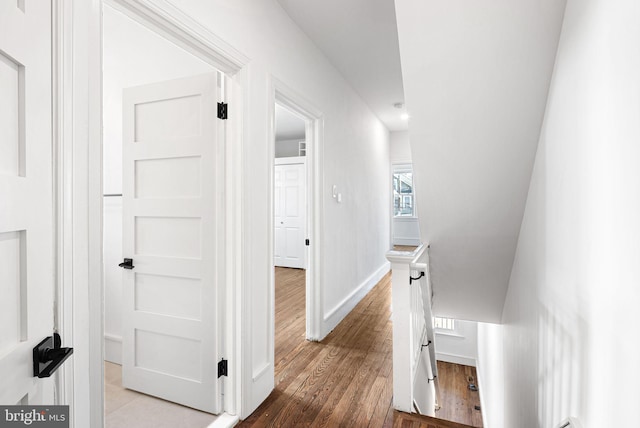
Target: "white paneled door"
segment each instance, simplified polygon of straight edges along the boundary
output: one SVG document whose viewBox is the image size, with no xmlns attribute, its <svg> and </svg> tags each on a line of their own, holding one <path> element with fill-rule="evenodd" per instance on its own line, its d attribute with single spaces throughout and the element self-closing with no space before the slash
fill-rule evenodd
<svg viewBox="0 0 640 428">
<path fill-rule="evenodd" d="M 304 161 L 298 161 L 298 163 L 279 163 L 275 164 L 274 181 L 274 207 L 275 235 L 274 262 L 275 266 L 295 268 L 306 268 L 305 246 L 306 232 L 306 169 Z M 295 162 L 282 159 L 277 159 L 277 162 Z"/>
<path fill-rule="evenodd" d="M 54 404 L 53 378 L 41 379 L 34 377 L 33 348 L 41 341 L 53 333 L 54 272 L 53 267 L 52 128 L 51 41 L 51 3 L 15 1 L 0 1 L 0 403 L 9 405 L 22 404 Z"/>
<path fill-rule="evenodd" d="M 223 143 L 224 121 L 217 118 L 217 104 L 219 100 L 221 75 L 213 73 L 126 89 L 123 98 L 123 253 L 135 268 L 123 270 L 123 386 L 128 388 L 211 413 L 218 413 L 220 409 L 219 381 L 217 373 L 219 334 L 218 325 L 219 315 L 218 298 L 219 282 L 222 277 L 223 238 L 224 234 L 222 213 L 224 165 Z"/>
</svg>

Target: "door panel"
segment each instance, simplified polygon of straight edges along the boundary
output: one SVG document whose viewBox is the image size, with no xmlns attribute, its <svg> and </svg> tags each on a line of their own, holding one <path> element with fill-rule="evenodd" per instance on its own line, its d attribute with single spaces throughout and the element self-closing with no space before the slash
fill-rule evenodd
<svg viewBox="0 0 640 428">
<path fill-rule="evenodd" d="M 275 242 L 274 257 L 274 264 L 277 266 L 297 268 L 305 268 L 305 261 L 306 209 L 306 169 L 305 164 L 279 164 L 275 166 L 274 179 L 274 213 L 275 227 L 274 238 Z"/>
<path fill-rule="evenodd" d="M 224 174 L 220 121 L 217 117 L 218 88 L 220 76 L 214 73 L 126 89 L 123 98 L 123 255 L 133 259 L 134 270 L 124 270 L 123 341 L 123 386 L 211 413 L 218 413 L 220 406 L 217 372 L 218 350 L 218 282 L 222 275 L 223 241 L 221 207 L 218 201 Z"/>
<path fill-rule="evenodd" d="M 2 386 L 0 390 L 0 404 L 54 404 L 52 379 L 33 378 L 32 350 L 41 340 L 53 333 L 53 302 L 54 298 L 53 249 L 52 149 L 51 88 L 51 13 L 50 2 L 35 2 L 25 9 L 16 1 L 2 1 L 0 5 L 0 375 Z"/>
</svg>

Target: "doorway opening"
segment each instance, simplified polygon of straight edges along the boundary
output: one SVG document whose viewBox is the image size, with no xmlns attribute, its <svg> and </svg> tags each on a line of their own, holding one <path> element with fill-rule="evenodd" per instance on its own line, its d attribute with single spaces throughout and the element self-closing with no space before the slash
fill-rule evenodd
<svg viewBox="0 0 640 428">
<path fill-rule="evenodd" d="M 223 281 L 214 268 L 224 253 L 221 227 L 211 219 L 220 208 L 216 189 L 206 184 L 224 186 L 224 170 L 216 148 L 224 142 L 224 126 L 210 123 L 204 117 L 216 122 L 215 108 L 224 95 L 223 76 L 210 64 L 195 56 L 106 3 L 103 14 L 103 125 L 103 246 L 104 256 L 105 420 L 107 428 L 123 427 L 141 419 L 156 426 L 175 426 L 185 423 L 206 426 L 214 421 L 221 410 L 220 379 L 202 363 L 204 355 L 217 361 L 220 338 L 218 287 Z M 200 236 L 215 236 L 209 241 Z"/>
<path fill-rule="evenodd" d="M 320 268 L 322 264 L 321 243 L 322 229 L 319 219 L 322 205 L 320 172 L 322 168 L 323 114 L 301 96 L 281 82 L 273 78 L 272 85 L 271 112 L 272 123 L 270 140 L 271 194 L 272 205 L 270 243 L 270 258 L 274 272 L 276 265 L 276 252 L 283 252 L 276 247 L 279 238 L 282 243 L 286 235 L 276 238 L 276 226 L 287 226 L 286 221 L 276 219 L 276 166 L 281 171 L 285 171 L 287 164 L 298 165 L 299 172 L 290 174 L 291 177 L 299 176 L 301 170 L 303 174 L 298 184 L 304 181 L 304 193 L 305 203 L 299 210 L 304 216 L 304 235 L 290 234 L 291 239 L 296 239 L 298 244 L 302 243 L 303 256 L 291 257 L 292 261 L 299 258 L 304 267 L 304 308 L 305 336 L 307 340 L 316 341 L 323 337 L 322 300 L 323 296 L 320 278 Z M 270 340 L 270 346 L 274 356 L 275 352 L 276 329 L 273 328 Z M 275 296 L 275 274 L 271 279 L 272 296 Z M 275 319 L 275 300 L 270 308 Z M 304 127 L 304 134 L 300 129 L 302 123 Z M 281 128 L 279 138 L 277 128 Z M 279 117 L 281 126 L 276 123 Z"/>
<path fill-rule="evenodd" d="M 308 221 L 307 216 L 307 187 L 306 124 L 304 119 L 276 101 L 275 105 L 273 187 L 274 248 L 273 253 L 275 300 L 275 366 L 295 349 L 306 338 L 306 273 L 308 262 L 306 247 Z"/>
</svg>

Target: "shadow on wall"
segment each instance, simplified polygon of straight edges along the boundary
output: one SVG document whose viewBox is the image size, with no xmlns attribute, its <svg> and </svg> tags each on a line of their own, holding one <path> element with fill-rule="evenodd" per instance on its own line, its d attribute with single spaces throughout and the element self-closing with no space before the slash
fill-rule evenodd
<svg viewBox="0 0 640 428">
<path fill-rule="evenodd" d="M 590 356 L 587 350 L 591 349 L 588 342 L 587 327 L 585 320 L 562 307 L 549 307 L 541 303 L 539 307 L 538 330 L 538 376 L 537 389 L 538 411 L 538 427 L 556 427 L 558 423 L 570 415 L 582 415 L 584 410 L 584 390 L 587 386 L 586 382 Z"/>
</svg>

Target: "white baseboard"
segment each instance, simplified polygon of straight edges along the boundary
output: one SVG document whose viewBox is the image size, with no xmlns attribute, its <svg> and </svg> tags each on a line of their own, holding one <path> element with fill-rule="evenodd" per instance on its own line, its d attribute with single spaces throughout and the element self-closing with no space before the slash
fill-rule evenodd
<svg viewBox="0 0 640 428">
<path fill-rule="evenodd" d="M 122 364 L 122 337 L 120 336 L 105 333 L 104 336 L 104 356 L 105 361 L 111 362 L 117 364 Z"/>
<path fill-rule="evenodd" d="M 420 238 L 408 238 L 394 237 L 393 240 L 393 245 L 414 246 L 418 246 L 422 243 L 421 242 Z"/>
<path fill-rule="evenodd" d="M 322 335 L 321 340 L 333 330 L 363 298 L 390 270 L 390 263 L 387 261 L 382 265 L 343 300 L 324 316 L 324 320 L 322 328 Z"/>
<path fill-rule="evenodd" d="M 236 425 L 239 421 L 239 417 L 236 415 L 231 415 L 227 413 L 222 413 L 217 417 L 215 421 L 210 424 L 207 428 L 230 428 Z"/>
<path fill-rule="evenodd" d="M 474 358 L 463 356 L 452 354 L 436 352 L 436 360 L 441 361 L 469 366 L 476 367 L 476 359 Z"/>
</svg>

